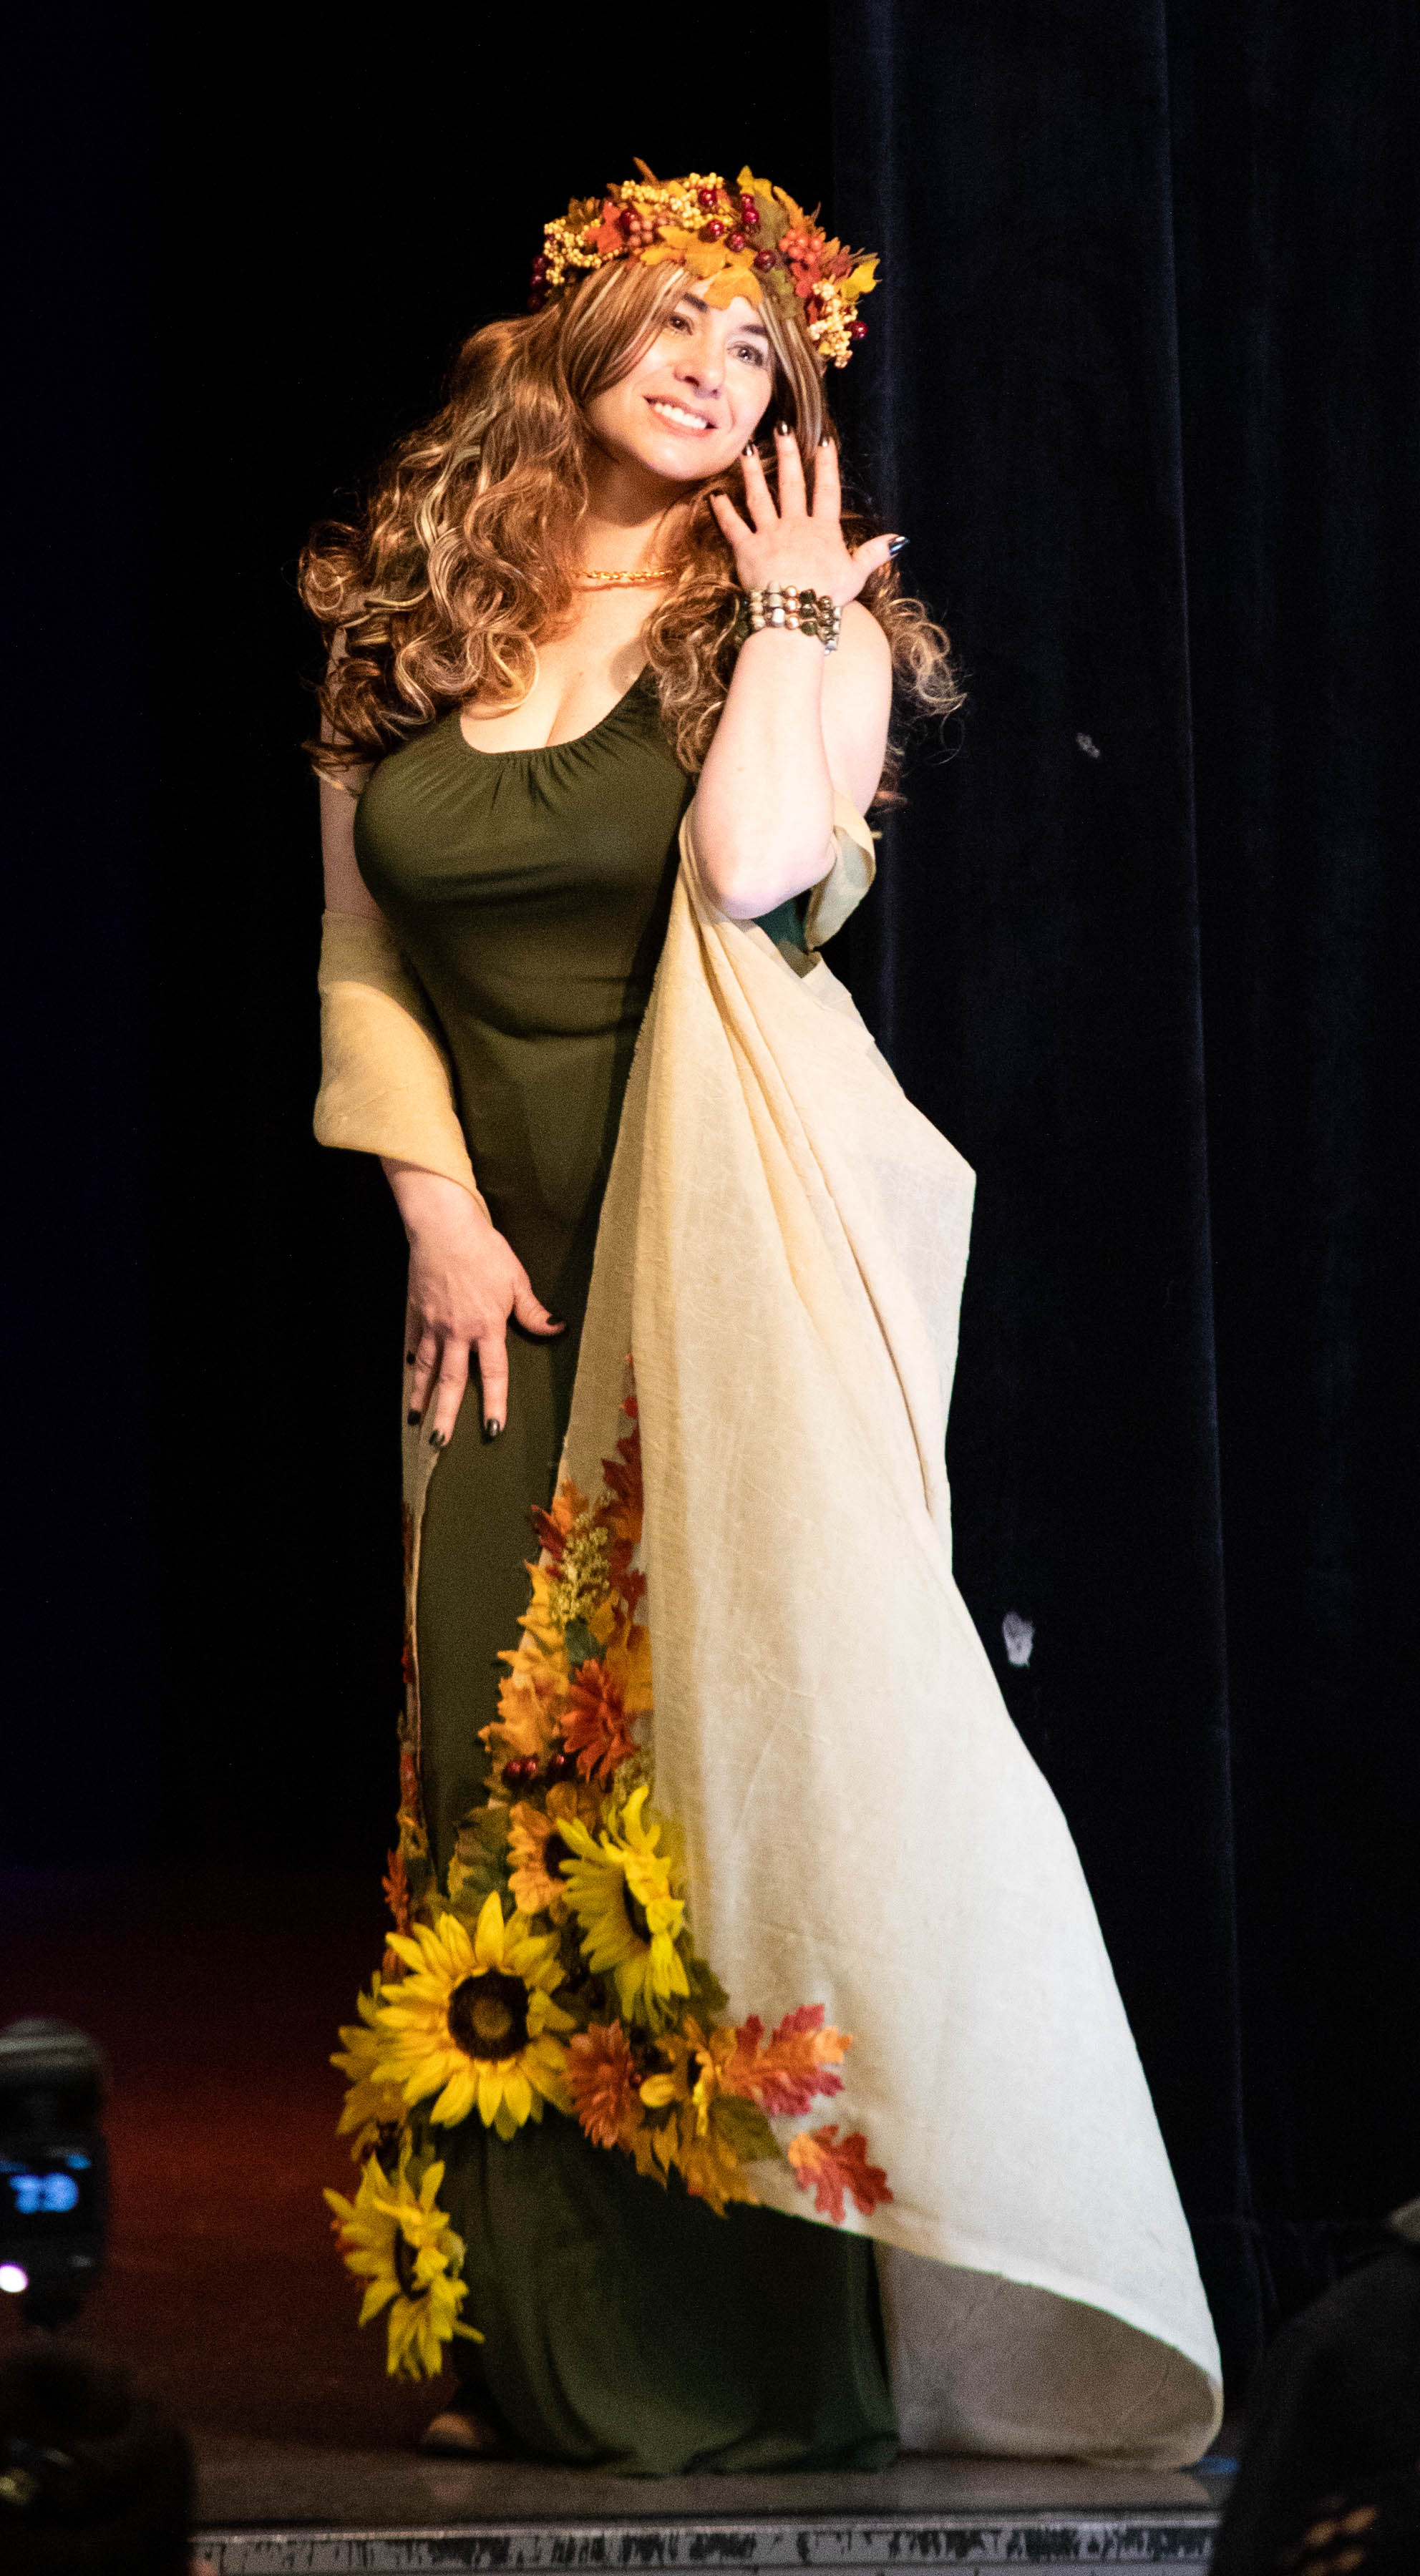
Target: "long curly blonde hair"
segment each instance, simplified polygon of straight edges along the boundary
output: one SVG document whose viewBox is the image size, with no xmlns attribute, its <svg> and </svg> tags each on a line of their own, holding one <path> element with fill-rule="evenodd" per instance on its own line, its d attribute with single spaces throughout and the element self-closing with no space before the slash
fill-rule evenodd
<svg viewBox="0 0 1420 2576">
<path fill-rule="evenodd" d="M 326 522 L 315 530 L 300 563 L 300 593 L 331 642 L 342 637 L 320 690 L 324 737 L 306 746 L 317 768 L 336 775 L 379 759 L 458 705 L 516 705 L 534 684 L 539 642 L 565 629 L 577 601 L 578 527 L 587 504 L 588 404 L 626 373 L 686 290 L 685 272 L 629 261 L 603 267 L 542 311 L 486 325 L 462 346 L 442 409 L 393 451 L 357 524 Z M 732 555 L 707 505 L 710 490 L 726 491 L 745 510 L 739 463 L 699 489 L 670 555 L 673 581 L 649 615 L 643 641 L 675 757 L 690 775 L 701 768 L 730 682 L 737 597 Z M 962 702 L 947 637 L 886 565 L 861 593 L 891 645 L 898 718 L 878 799 L 891 798 L 901 755 L 901 720 L 914 714 L 947 715 Z M 760 310 L 771 340 L 775 383 L 764 421 L 787 420 L 806 464 L 831 430 L 817 357 L 796 320 L 767 295 Z M 844 513 L 850 545 L 874 532 L 863 514 Z M 766 426 L 760 451 L 772 478 L 772 435 Z"/>
</svg>

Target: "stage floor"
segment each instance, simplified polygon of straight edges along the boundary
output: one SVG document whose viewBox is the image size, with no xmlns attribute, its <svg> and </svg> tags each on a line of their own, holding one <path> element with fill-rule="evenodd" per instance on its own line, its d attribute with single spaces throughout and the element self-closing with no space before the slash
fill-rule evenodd
<svg viewBox="0 0 1420 2576">
<path fill-rule="evenodd" d="M 274 2576 L 274 2571 L 548 2566 L 649 2567 L 730 2559 L 745 2572 L 779 2563 L 861 2569 L 917 2557 L 952 2564 L 1203 2564 L 1223 2481 L 1218 2475 L 1125 2473 L 1060 2465 L 907 2461 L 876 2475 L 629 2481 L 510 2462 L 470 2464 L 424 2461 L 414 2446 L 439 2392 L 386 2378 L 382 2327 L 355 2329 L 356 2298 L 330 2244 L 320 2187 L 348 2188 L 351 2168 L 334 2130 L 343 2088 L 327 2057 L 382 1946 L 384 1921 L 377 1885 L 342 1877 L 262 1878 L 215 1873 L 157 1881 L 12 1874 L 0 1881 L 0 1940 L 6 1965 L 4 2018 L 44 2012 L 78 2023 L 106 2050 L 113 2081 L 106 2119 L 114 2168 L 111 2261 L 81 2329 L 89 2342 L 126 2363 L 184 2422 L 196 2448 L 203 2541 L 221 2576 Z M 18 2331 L 13 2309 L 1 2301 L 0 2334 Z"/>
</svg>

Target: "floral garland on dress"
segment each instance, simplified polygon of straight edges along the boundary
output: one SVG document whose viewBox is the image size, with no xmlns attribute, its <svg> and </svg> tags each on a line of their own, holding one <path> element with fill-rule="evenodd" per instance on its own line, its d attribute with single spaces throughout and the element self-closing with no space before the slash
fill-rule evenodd
<svg viewBox="0 0 1420 2576">
<path fill-rule="evenodd" d="M 434 2153 L 435 2133 L 475 2115 L 506 2142 L 550 2107 L 664 2187 L 672 2173 L 716 2212 L 757 2198 L 746 2167 L 785 2157 L 822 2218 L 841 2224 L 848 2197 L 864 2217 L 893 2197 L 860 2132 L 799 2128 L 783 2145 L 770 2122 L 804 2117 L 817 2097 L 836 2095 L 851 2037 L 826 2024 L 822 2005 L 801 2005 L 768 2034 L 758 2016 L 727 2022 L 725 1993 L 693 1945 L 675 1823 L 653 1806 L 651 1644 L 642 1618 L 646 1580 L 635 1564 L 643 1520 L 636 1395 L 627 1392 L 615 1457 L 603 1461 L 604 1494 L 592 1503 L 564 1479 L 550 1511 L 532 1513 L 541 1548 L 519 1645 L 505 1653 L 497 1719 L 482 1731 L 491 1759 L 486 1799 L 466 1816 L 441 1891 L 429 1856 L 413 1742 L 403 1747 L 399 1839 L 384 1886 L 394 1923 L 383 1963 L 332 2061 L 350 2085 L 338 2124 L 363 2172 L 353 2200 L 327 2191 L 337 2243 L 351 2272 L 366 2283 L 360 2323 L 387 2312 L 389 2371 L 434 2375 L 451 2336 L 481 2337 L 464 2320 L 463 2245 L 437 2201 L 445 2169 Z"/>
</svg>

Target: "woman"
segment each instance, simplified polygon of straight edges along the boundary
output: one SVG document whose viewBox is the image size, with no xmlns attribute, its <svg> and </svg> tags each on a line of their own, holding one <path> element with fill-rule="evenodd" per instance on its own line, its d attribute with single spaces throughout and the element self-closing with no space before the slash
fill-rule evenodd
<svg viewBox="0 0 1420 2576">
<path fill-rule="evenodd" d="M 640 178 L 548 225 L 528 316 L 474 336 L 441 416 L 397 455 L 361 529 L 325 532 L 307 555 L 304 593 L 332 637 L 320 759 L 327 871 L 325 1141 L 381 1152 L 410 1240 L 408 1372 L 413 1692 L 389 1983 L 362 2003 L 346 2123 L 372 2155 L 356 2203 L 334 2202 L 346 2255 L 391 2314 L 391 2357 L 475 2328 L 484 2338 L 438 2437 L 477 2448 L 492 2423 L 544 2455 L 642 2470 L 880 2463 L 895 2445 L 1194 2456 L 1216 2415 L 1216 2357 L 1172 2184 L 1063 1824 L 1014 1737 L 950 1577 L 941 1447 L 971 1176 L 902 1099 L 816 951 L 872 877 L 869 807 L 888 766 L 893 679 L 922 708 L 956 703 L 944 639 L 896 588 L 893 539 L 845 526 L 820 379 L 849 353 L 873 273 L 761 180 Z M 1061 2119 L 1062 2089 L 1088 2097 L 1044 2188 L 1036 2129 Z M 620 1397 L 633 1353 L 645 1451 L 645 1527 Z M 935 1905 L 948 1929 L 942 1968 L 904 1967 Z M 526 1509 L 550 1503 L 563 1463 L 528 1610 Z M 818 2093 L 867 2120 L 784 2133 Z M 872 1587 L 873 1618 L 855 1614 L 834 1520 Z M 870 1972 L 869 1893 L 897 1965 Z M 419 2154 L 380 2133 L 422 2102 Z M 1062 2008 L 1080 2060 L 1057 2066 Z"/>
</svg>

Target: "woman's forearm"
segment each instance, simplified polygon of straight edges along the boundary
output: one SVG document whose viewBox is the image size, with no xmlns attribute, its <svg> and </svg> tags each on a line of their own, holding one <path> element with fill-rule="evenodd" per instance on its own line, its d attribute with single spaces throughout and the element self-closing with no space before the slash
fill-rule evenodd
<svg viewBox="0 0 1420 2576">
<path fill-rule="evenodd" d="M 833 819 L 833 788 L 824 747 L 822 709 L 825 653 L 817 638 L 768 627 L 749 636 L 740 651 L 723 711 L 697 787 L 693 829 L 696 854 L 708 891 L 721 910 L 736 919 L 755 919 L 820 880 L 829 864 Z"/>
</svg>

